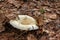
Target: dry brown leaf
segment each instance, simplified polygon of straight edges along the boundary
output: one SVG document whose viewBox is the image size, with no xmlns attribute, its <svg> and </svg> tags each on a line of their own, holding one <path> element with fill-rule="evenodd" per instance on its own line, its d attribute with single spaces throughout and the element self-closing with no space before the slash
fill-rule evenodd
<svg viewBox="0 0 60 40">
<path fill-rule="evenodd" d="M 57 18 L 57 14 L 51 13 L 46 13 L 45 12 L 44 17 L 52 19 L 56 19 Z"/>
<path fill-rule="evenodd" d="M 0 23 L 2 23 L 5 19 L 5 15 L 2 13 L 0 13 Z"/>
<path fill-rule="evenodd" d="M 2 24 L 1 22 L 0 25 L 0 32 L 4 31 L 5 29 L 5 28 Z"/>
<path fill-rule="evenodd" d="M 43 17 L 41 16 L 37 18 L 37 22 L 39 26 L 44 24 Z"/>
<path fill-rule="evenodd" d="M 0 35 L 0 40 L 8 40 L 8 38 L 6 36 L 2 35 L 1 37 Z"/>
<path fill-rule="evenodd" d="M 14 5 L 18 8 L 19 8 L 20 4 L 20 2 L 15 0 L 8 0 L 8 2 Z"/>
<path fill-rule="evenodd" d="M 17 18 L 16 17 L 16 15 L 12 13 L 8 14 L 5 14 L 5 15 L 9 20 Z"/>
<path fill-rule="evenodd" d="M 46 36 L 42 36 L 40 40 L 48 40 Z"/>
<path fill-rule="evenodd" d="M 27 40 L 37 40 L 35 36 L 31 34 L 30 33 L 27 37 Z"/>
</svg>

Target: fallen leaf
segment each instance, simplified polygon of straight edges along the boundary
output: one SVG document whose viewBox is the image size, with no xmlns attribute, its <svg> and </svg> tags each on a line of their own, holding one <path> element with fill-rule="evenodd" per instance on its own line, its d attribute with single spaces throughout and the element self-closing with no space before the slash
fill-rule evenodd
<svg viewBox="0 0 60 40">
<path fill-rule="evenodd" d="M 5 28 L 2 24 L 1 22 L 0 25 L 0 32 L 4 31 L 5 29 Z"/>
<path fill-rule="evenodd" d="M 51 19 L 57 19 L 57 14 L 53 13 L 46 13 L 45 12 L 44 17 Z"/>
<path fill-rule="evenodd" d="M 18 8 L 19 8 L 20 4 L 20 2 L 15 0 L 8 0 L 8 2 L 14 5 Z"/>
<path fill-rule="evenodd" d="M 27 40 L 37 40 L 35 36 L 31 34 L 30 33 L 27 37 Z"/>
<path fill-rule="evenodd" d="M 5 15 L 2 13 L 0 13 L 0 23 L 2 23 L 5 19 Z"/>
</svg>

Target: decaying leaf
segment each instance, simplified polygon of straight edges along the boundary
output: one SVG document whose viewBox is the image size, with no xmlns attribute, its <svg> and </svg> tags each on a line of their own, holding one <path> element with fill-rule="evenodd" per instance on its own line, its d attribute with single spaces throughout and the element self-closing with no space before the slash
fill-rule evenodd
<svg viewBox="0 0 60 40">
<path fill-rule="evenodd" d="M 2 13 L 0 13 L 0 23 L 2 23 L 5 19 L 5 15 Z"/>
<path fill-rule="evenodd" d="M 37 22 L 39 26 L 44 24 L 43 17 L 41 16 L 37 18 Z"/>
<path fill-rule="evenodd" d="M 35 36 L 31 34 L 30 33 L 27 37 L 27 40 L 37 40 Z"/>
<path fill-rule="evenodd" d="M 53 13 L 46 13 L 45 12 L 44 17 L 51 19 L 56 19 L 57 18 L 57 14 Z"/>
<path fill-rule="evenodd" d="M 0 35 L 0 40 L 8 40 L 8 37 L 7 37 L 3 35 L 1 37 Z"/>
<path fill-rule="evenodd" d="M 12 13 L 8 14 L 8 13 L 4 15 L 10 20 L 13 19 L 17 18 L 16 17 L 16 15 Z"/>
<path fill-rule="evenodd" d="M 14 5 L 18 8 L 19 8 L 20 4 L 20 2 L 15 0 L 8 0 L 8 2 Z"/>
<path fill-rule="evenodd" d="M 0 32 L 4 31 L 5 29 L 5 28 L 2 24 L 1 22 L 0 25 Z"/>
</svg>

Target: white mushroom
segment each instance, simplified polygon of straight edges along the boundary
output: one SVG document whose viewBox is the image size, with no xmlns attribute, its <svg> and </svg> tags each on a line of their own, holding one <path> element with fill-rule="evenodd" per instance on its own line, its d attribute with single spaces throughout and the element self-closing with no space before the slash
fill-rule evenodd
<svg viewBox="0 0 60 40">
<path fill-rule="evenodd" d="M 27 15 L 18 15 L 18 17 L 14 20 L 10 20 L 10 22 L 9 23 L 14 27 L 21 30 L 35 30 L 39 28 L 36 24 L 37 24 L 35 19 Z"/>
</svg>

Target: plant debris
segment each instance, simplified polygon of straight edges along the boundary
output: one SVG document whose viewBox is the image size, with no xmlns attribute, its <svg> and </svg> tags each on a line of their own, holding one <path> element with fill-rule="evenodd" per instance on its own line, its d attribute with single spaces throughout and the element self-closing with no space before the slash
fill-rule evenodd
<svg viewBox="0 0 60 40">
<path fill-rule="evenodd" d="M 60 0 L 0 0 L 0 40 L 60 40 Z M 36 22 L 37 20 L 37 26 L 40 28 L 36 30 L 27 31 L 23 31 L 15 28 L 11 25 L 10 26 L 9 22 L 11 19 L 15 19 L 17 16 L 18 15 L 27 15 L 32 17 L 35 18 Z"/>
</svg>

